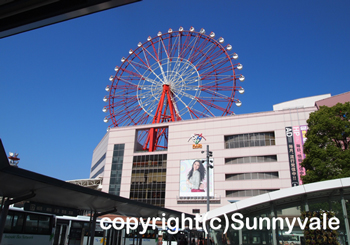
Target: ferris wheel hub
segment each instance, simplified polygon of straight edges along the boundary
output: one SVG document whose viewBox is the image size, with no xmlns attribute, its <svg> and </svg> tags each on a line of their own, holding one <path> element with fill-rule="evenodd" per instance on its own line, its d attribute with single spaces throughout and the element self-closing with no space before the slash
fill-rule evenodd
<svg viewBox="0 0 350 245">
<path fill-rule="evenodd" d="M 200 75 L 195 65 L 186 59 L 178 57 L 168 57 L 170 58 L 163 59 L 153 64 L 144 72 L 139 80 L 137 94 L 139 104 L 149 116 L 154 116 L 155 110 L 162 95 L 164 86 L 168 86 L 174 100 L 182 102 L 187 99 L 191 99 L 186 108 L 192 108 L 198 100 L 194 100 L 195 97 L 199 97 L 201 92 L 201 80 Z"/>
</svg>

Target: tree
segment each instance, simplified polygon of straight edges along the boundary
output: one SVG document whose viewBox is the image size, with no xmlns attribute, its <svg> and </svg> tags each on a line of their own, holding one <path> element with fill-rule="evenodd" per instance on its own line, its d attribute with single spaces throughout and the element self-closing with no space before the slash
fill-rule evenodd
<svg viewBox="0 0 350 245">
<path fill-rule="evenodd" d="M 306 219 L 306 224 L 307 224 L 304 230 L 304 234 L 305 244 L 308 245 L 315 245 L 313 244 L 322 245 L 341 245 L 338 241 L 338 233 L 337 231 L 332 229 L 328 226 L 330 218 L 336 217 L 335 212 L 331 211 L 326 211 L 323 210 L 319 211 L 311 211 L 303 212 L 301 216 L 303 223 Z M 315 217 L 319 219 L 320 220 L 324 220 L 323 215 L 326 214 L 326 227 L 323 227 L 323 229 L 316 229 L 312 227 L 311 226 L 311 219 Z"/>
<path fill-rule="evenodd" d="M 306 169 L 306 174 L 302 178 L 304 184 L 321 181 L 346 177 L 350 177 L 350 101 L 343 104 L 339 103 L 333 107 L 321 106 L 319 110 L 310 114 L 309 118 L 307 121 L 309 129 L 306 134 L 307 139 L 304 145 L 304 152 L 306 157 L 301 164 Z"/>
</svg>

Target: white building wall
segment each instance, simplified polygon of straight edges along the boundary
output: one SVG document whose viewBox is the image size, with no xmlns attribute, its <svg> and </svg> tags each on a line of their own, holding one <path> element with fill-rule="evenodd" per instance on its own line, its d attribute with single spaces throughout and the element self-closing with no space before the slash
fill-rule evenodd
<svg viewBox="0 0 350 245">
<path fill-rule="evenodd" d="M 303 98 L 301 98 L 285 102 L 274 105 L 273 104 L 273 109 L 274 111 L 278 110 L 282 110 L 296 108 L 307 107 L 311 107 L 315 106 L 316 101 L 317 101 L 332 97 L 331 96 L 331 94 L 323 94 L 325 95 L 320 95 Z"/>
<path fill-rule="evenodd" d="M 101 159 L 106 152 L 108 142 L 109 134 L 107 133 L 102 139 L 94 150 L 93 152 L 92 161 L 90 169 L 90 178 L 96 174 L 104 165 L 105 167 L 106 158 L 102 161 L 96 166 L 94 165 Z M 95 168 L 92 172 L 91 169 L 95 166 Z M 104 175 L 103 174 L 103 173 L 99 175 L 100 176 Z"/>
<path fill-rule="evenodd" d="M 285 132 L 285 127 L 294 126 L 305 125 L 310 113 L 315 111 L 315 107 L 311 107 L 275 112 L 269 112 L 248 114 L 197 120 L 178 122 L 169 125 L 169 139 L 166 196 L 165 207 L 189 213 L 192 213 L 192 209 L 200 209 L 201 214 L 206 211 L 206 204 L 178 204 L 177 200 L 180 190 L 179 182 L 180 178 L 179 173 L 180 160 L 205 158 L 205 154 L 201 154 L 201 150 L 206 150 L 206 145 L 210 145 L 210 151 L 213 151 L 214 165 L 214 194 L 221 197 L 221 204 L 210 204 L 211 208 L 219 207 L 227 204 L 229 200 L 240 200 L 245 198 L 238 198 L 226 197 L 226 190 L 265 189 L 279 189 L 291 187 L 291 183 Z M 230 135 L 263 132 L 269 132 L 271 131 L 275 132 L 276 146 L 270 146 L 248 147 L 243 148 L 225 149 L 224 138 L 225 135 Z M 279 179 L 261 180 L 247 180 L 225 181 L 225 174 L 260 172 L 272 172 L 276 170 L 279 174 Z M 225 165 L 225 158 L 252 156 L 258 156 L 260 155 L 277 155 L 277 162 L 267 163 L 233 164 L 229 164 Z M 203 149 L 192 149 L 192 142 L 187 141 L 193 133 L 201 133 L 206 139 L 206 141 L 202 140 Z"/>
<path fill-rule="evenodd" d="M 285 127 L 305 125 L 310 113 L 317 109 L 314 107 L 302 108 L 256 113 L 223 117 L 182 121 L 159 124 L 163 126 L 169 125 L 169 138 L 167 151 L 147 153 L 135 153 L 134 150 L 136 129 L 150 128 L 150 125 L 133 126 L 111 129 L 96 148 L 93 157 L 93 163 L 97 161 L 103 152 L 106 152 L 105 167 L 103 175 L 103 184 L 102 191 L 108 192 L 114 144 L 125 144 L 120 195 L 129 199 L 133 156 L 151 154 L 167 154 L 166 193 L 165 207 L 187 213 L 192 213 L 193 209 L 200 209 L 200 213 L 206 212 L 206 204 L 177 204 L 180 191 L 180 160 L 205 158 L 205 154 L 201 154 L 201 150 L 206 150 L 207 144 L 213 153 L 214 165 L 214 194 L 220 197 L 220 204 L 210 204 L 211 209 L 226 205 L 229 200 L 240 200 L 244 197 L 237 198 L 226 197 L 226 190 L 265 189 L 281 189 L 291 187 L 291 183 L 285 132 Z M 266 132 L 275 131 L 275 146 L 267 146 L 225 149 L 224 136 L 229 135 L 250 133 Z M 248 180 L 226 181 L 225 174 L 260 172 L 270 172 L 276 170 L 279 174 L 279 179 L 263 180 Z M 252 156 L 260 155 L 277 155 L 277 162 L 267 163 L 229 164 L 225 165 L 225 158 Z M 203 149 L 192 149 L 192 142 L 187 142 L 194 133 L 200 133 L 207 139 L 202 141 Z"/>
</svg>

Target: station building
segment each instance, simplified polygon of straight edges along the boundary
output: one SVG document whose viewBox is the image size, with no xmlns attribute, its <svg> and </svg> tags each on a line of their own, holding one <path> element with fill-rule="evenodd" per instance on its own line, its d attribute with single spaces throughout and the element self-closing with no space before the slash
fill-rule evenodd
<svg viewBox="0 0 350 245">
<path fill-rule="evenodd" d="M 159 124 L 119 127 L 112 128 L 106 133 L 93 152 L 90 174 L 90 178 L 103 178 L 102 191 L 154 205 L 192 214 L 206 212 L 207 189 L 206 174 L 199 191 L 192 191 L 188 182 L 189 173 L 195 160 L 205 160 L 207 147 L 214 153 L 211 159 L 214 168 L 209 170 L 209 182 L 210 210 L 251 197 L 302 184 L 300 176 L 304 174 L 303 168 L 299 165 L 304 157 L 302 147 L 307 129 L 307 121 L 310 113 L 316 111 L 320 105 L 334 105 L 338 102 L 350 101 L 350 92 L 336 96 L 327 94 L 298 99 L 274 105 L 272 111 L 172 122 Z M 165 127 L 168 131 L 168 146 L 166 150 L 150 152 L 142 151 L 136 137 L 139 132 L 152 127 Z M 203 163 L 205 169 L 207 163 Z"/>
</svg>

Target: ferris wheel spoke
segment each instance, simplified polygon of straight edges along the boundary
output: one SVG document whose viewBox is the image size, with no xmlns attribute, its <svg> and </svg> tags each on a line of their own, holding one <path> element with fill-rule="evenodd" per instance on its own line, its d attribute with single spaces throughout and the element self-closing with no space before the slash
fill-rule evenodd
<svg viewBox="0 0 350 245">
<path fill-rule="evenodd" d="M 135 61 L 135 59 L 130 60 L 130 62 L 134 62 L 140 64 L 139 66 L 142 67 L 142 63 L 144 67 L 146 67 L 147 70 L 150 66 L 148 59 L 145 55 L 145 58 L 146 62 L 142 59 L 141 59 L 139 55 L 142 51 L 143 54 L 145 54 L 143 50 L 144 48 L 143 46 L 140 50 L 136 51 L 133 53 L 135 57 L 139 60 L 140 60 L 141 63 Z"/>
<path fill-rule="evenodd" d="M 212 69 L 212 67 L 217 67 L 223 61 L 227 62 L 227 58 L 226 60 L 225 57 L 220 56 L 213 59 L 209 59 L 209 57 L 206 57 L 206 59 L 202 61 L 203 62 L 197 64 L 197 69 L 201 71 L 201 70 L 205 70 Z"/>
<path fill-rule="evenodd" d="M 191 63 L 195 64 L 195 58 L 198 56 L 202 49 L 203 48 L 205 47 L 206 42 L 205 38 L 203 41 L 200 37 L 202 35 L 198 33 L 196 36 L 196 40 L 191 48 L 191 52 L 188 57 L 188 59 Z"/>
<path fill-rule="evenodd" d="M 197 50 L 199 51 L 197 55 L 200 59 L 196 62 L 197 66 L 205 57 L 205 59 L 209 59 L 207 58 L 210 57 L 211 53 L 215 50 L 216 46 L 215 43 L 210 43 L 212 44 L 207 45 L 207 47 L 205 47 L 201 50 Z"/>
<path fill-rule="evenodd" d="M 218 84 L 219 85 L 221 89 L 219 90 L 224 91 L 231 91 L 235 88 L 232 86 L 225 86 Z M 201 90 L 204 91 L 210 90 L 212 87 L 213 86 L 201 86 Z"/>
<path fill-rule="evenodd" d="M 117 110 L 120 107 L 121 110 L 124 110 L 125 109 L 125 105 L 132 104 L 136 102 L 137 102 L 137 98 L 135 96 L 134 98 L 126 99 L 123 101 L 118 101 L 111 103 L 110 107 Z"/>
<path fill-rule="evenodd" d="M 123 120 L 123 117 L 120 117 L 118 121 L 118 123 L 121 125 L 119 126 L 136 125 L 138 124 L 140 120 L 146 120 L 148 119 L 148 115 L 144 115 L 141 108 L 140 108 L 124 116 L 125 117 L 129 120 Z"/>
<path fill-rule="evenodd" d="M 124 109 L 120 108 L 115 108 L 115 112 L 118 112 L 114 115 L 117 117 L 114 117 L 118 119 L 116 120 L 122 120 L 125 116 L 128 117 L 131 112 L 132 114 L 132 111 L 128 110 L 130 111 L 125 110 L 125 107 Z M 117 123 L 120 124 L 120 122 Z M 136 110 L 138 110 L 137 108 Z"/>
<path fill-rule="evenodd" d="M 215 117 L 215 116 L 206 106 L 199 97 L 198 99 L 197 97 L 197 101 L 202 105 L 200 106 L 203 106 L 208 113 L 213 117 Z"/>
<path fill-rule="evenodd" d="M 179 57 L 184 58 L 186 57 L 186 51 L 187 49 L 190 45 L 191 40 L 192 36 L 191 34 L 187 35 L 183 35 L 185 36 L 185 39 L 182 46 L 181 47 L 181 51 L 179 55 Z M 183 36 L 180 37 L 183 38 Z"/>
<path fill-rule="evenodd" d="M 155 57 L 151 56 L 153 55 L 149 53 L 147 49 L 143 46 L 142 45 L 142 49 L 141 49 L 143 54 L 145 58 L 145 62 L 149 68 L 150 66 L 151 68 L 149 57 L 148 59 L 148 55 L 155 60 Z M 142 60 L 138 55 L 137 57 L 141 60 Z"/>
<path fill-rule="evenodd" d="M 212 69 L 214 66 L 215 68 L 216 69 L 220 67 L 224 64 L 229 63 L 230 66 L 230 61 L 227 60 L 224 56 L 218 55 L 214 57 L 213 56 L 210 58 L 213 58 L 209 60 L 208 56 L 202 63 L 198 63 L 197 66 L 197 67 L 199 71 L 204 70 Z"/>
<path fill-rule="evenodd" d="M 209 112 L 208 110 L 200 111 L 197 109 L 193 108 L 189 110 L 191 110 L 191 112 L 195 112 L 201 117 L 212 117 L 214 116 L 210 115 L 210 113 L 208 114 L 204 112 Z"/>
<path fill-rule="evenodd" d="M 126 100 L 130 99 L 134 97 L 136 98 L 137 97 L 133 94 L 135 93 L 129 93 L 125 92 L 127 93 L 122 93 L 116 94 L 112 97 L 115 99 L 117 99 L 124 98 L 124 96 Z"/>
<path fill-rule="evenodd" d="M 168 51 L 165 46 L 164 42 L 162 38 L 160 38 L 160 42 L 158 42 L 162 44 L 161 45 L 163 48 L 166 55 L 169 60 L 170 57 Z"/>
<path fill-rule="evenodd" d="M 170 58 L 167 58 L 166 61 L 166 66 L 167 72 L 166 70 L 167 77 L 167 81 L 170 82 L 172 78 L 173 74 L 172 76 L 172 67 L 171 63 Z"/>
<path fill-rule="evenodd" d="M 183 106 L 188 107 L 188 105 L 179 97 L 177 93 L 174 93 L 174 94 L 178 101 L 179 100 L 183 105 Z"/>
<path fill-rule="evenodd" d="M 131 118 L 132 116 L 134 122 L 135 122 L 146 120 L 146 122 L 149 118 L 149 115 L 144 113 L 144 110 L 140 107 L 139 107 L 133 111 L 131 115 Z"/>
<path fill-rule="evenodd" d="M 178 93 L 175 94 L 179 94 L 180 96 L 180 94 L 192 100 L 195 99 L 195 96 L 192 95 L 182 91 L 174 91 Z"/>
<path fill-rule="evenodd" d="M 140 96 L 140 98 L 144 98 L 145 99 L 141 101 L 143 102 L 139 102 L 145 105 L 148 104 L 152 103 L 154 100 L 152 100 L 149 96 L 151 95 L 147 96 Z"/>
<path fill-rule="evenodd" d="M 234 87 L 234 82 L 233 84 L 234 78 L 235 77 L 229 77 L 225 78 L 215 79 L 215 76 L 214 78 L 209 80 L 210 79 L 202 79 L 202 83 L 201 87 L 207 87 L 216 86 L 220 86 L 220 90 L 225 90 L 230 87 L 231 89 L 231 91 Z M 224 84 L 229 84 L 228 83 L 233 85 L 230 86 Z"/>
<path fill-rule="evenodd" d="M 153 49 L 153 53 L 157 56 L 155 56 L 155 61 L 158 62 L 159 60 L 159 58 L 156 48 L 155 48 L 153 40 L 150 40 L 150 44 Z M 147 51 L 149 52 L 148 49 Z M 153 55 L 152 57 L 154 57 Z"/>
<path fill-rule="evenodd" d="M 111 87 L 113 88 L 114 87 L 127 86 L 135 87 L 136 90 L 137 85 L 131 82 L 132 81 L 137 79 L 133 79 L 136 77 L 132 77 L 134 78 L 132 79 L 131 80 L 129 76 L 119 76 L 116 80 L 116 85 L 112 85 Z M 119 84 L 120 81 L 126 84 Z"/>
<path fill-rule="evenodd" d="M 157 53 L 156 48 L 153 41 L 151 39 L 151 45 L 153 49 L 154 53 L 156 56 L 156 63 L 157 63 L 159 68 L 161 72 L 161 76 L 163 77 L 163 81 L 151 68 L 152 73 L 161 81 L 167 82 L 167 80 L 162 66 L 161 63 L 159 56 L 160 45 L 158 41 L 158 51 Z"/>
<path fill-rule="evenodd" d="M 157 42 L 158 46 L 157 50 L 158 60 L 160 64 L 163 59 L 163 51 L 162 51 L 163 49 L 161 43 L 162 39 L 163 38 L 159 37 L 159 41 Z"/>
<path fill-rule="evenodd" d="M 146 106 L 150 107 L 155 104 L 157 104 L 157 101 L 159 101 L 154 98 L 153 99 L 149 98 L 144 100 L 143 99 L 142 103 L 144 106 L 145 108 Z"/>
<path fill-rule="evenodd" d="M 180 33 L 177 35 L 173 36 L 173 33 L 172 36 L 174 39 L 173 43 L 172 41 L 171 43 L 172 39 L 173 38 L 169 38 L 168 44 L 169 42 L 169 48 L 171 45 L 171 48 L 169 50 L 170 57 L 176 57 L 176 55 L 175 55 L 178 50 L 179 53 L 180 43 Z"/>
<path fill-rule="evenodd" d="M 187 58 L 187 60 L 189 60 L 193 51 L 193 47 L 198 40 L 198 36 L 197 34 L 193 40 L 189 40 L 189 42 L 184 48 L 182 52 L 181 57 Z M 189 35 L 192 36 L 192 33 Z"/>
<path fill-rule="evenodd" d="M 137 96 L 133 93 L 123 92 L 125 93 L 117 93 L 114 95 L 112 95 L 114 96 L 110 99 L 117 100 L 121 98 L 125 98 L 125 101 L 133 100 L 133 99 L 137 100 Z M 121 103 L 124 101 L 120 101 Z"/>
<path fill-rule="evenodd" d="M 176 79 L 176 75 L 177 76 L 183 77 L 183 74 L 181 74 L 181 70 L 185 69 L 184 66 L 184 62 L 183 62 L 179 59 L 177 59 L 173 67 L 173 69 L 171 73 L 170 79 L 168 80 L 173 81 L 177 80 Z"/>
<path fill-rule="evenodd" d="M 218 58 L 220 58 L 221 54 L 225 53 L 222 51 L 216 51 L 216 45 L 212 44 L 212 49 L 208 49 L 205 53 L 204 50 L 198 50 L 197 53 L 199 53 L 197 60 L 195 60 L 193 61 L 197 68 L 199 70 L 203 69 L 202 67 L 203 65 L 201 64 L 209 65 L 209 67 L 211 67 L 215 66 L 217 57 Z M 216 53 L 213 53 L 214 52 Z"/>
<path fill-rule="evenodd" d="M 167 83 L 167 78 L 164 72 L 163 67 L 160 62 L 161 61 L 156 62 L 158 63 L 160 69 L 163 79 L 162 81 L 165 81 L 162 83 Z"/>
<path fill-rule="evenodd" d="M 157 78 L 158 78 L 159 81 L 163 81 L 162 80 L 158 75 L 159 74 L 155 73 L 155 72 L 150 66 L 148 70 Z M 150 79 L 146 81 L 148 81 L 151 82 L 149 81 L 154 81 L 156 85 L 157 84 L 160 82 Z"/>
<path fill-rule="evenodd" d="M 138 93 L 139 97 L 143 96 L 148 97 L 146 96 L 151 96 L 152 92 L 151 91 L 151 86 L 147 85 L 142 85 L 139 90 L 141 91 Z"/>
<path fill-rule="evenodd" d="M 230 101 L 231 99 L 230 97 L 225 95 L 213 90 L 210 88 L 203 88 L 203 86 L 201 90 L 207 93 L 215 96 L 219 98 L 217 99 L 226 99 L 224 100 Z M 215 99 L 216 98 L 212 99 L 215 100 Z"/>
<path fill-rule="evenodd" d="M 176 99 L 173 95 L 171 99 L 172 100 L 176 116 L 178 119 L 179 120 L 181 120 L 181 116 L 178 106 L 176 102 Z"/>
<path fill-rule="evenodd" d="M 145 117 L 146 118 L 148 118 L 148 115 L 143 113 L 143 109 L 139 107 L 136 108 L 129 113 L 129 117 L 131 121 L 132 120 L 135 124 L 140 120 L 141 120 Z"/>
<path fill-rule="evenodd" d="M 191 66 L 190 65 L 189 63 L 186 63 L 179 72 L 179 73 L 182 77 L 185 76 L 185 77 L 193 74 L 197 72 L 196 71 L 191 69 L 187 69 Z M 181 74 L 180 72 L 181 70 Z"/>
<path fill-rule="evenodd" d="M 211 107 L 221 111 L 223 112 L 227 112 L 228 111 L 224 108 L 208 101 L 200 99 L 198 99 L 198 103 L 199 102 L 202 104 L 204 104 Z"/>
<path fill-rule="evenodd" d="M 147 110 L 151 113 L 155 110 L 157 109 L 158 103 L 154 102 L 156 103 L 153 103 L 150 107 L 149 105 L 149 110 Z"/>
<path fill-rule="evenodd" d="M 209 45 L 208 50 L 205 52 L 204 52 L 210 41 L 211 40 L 205 39 L 202 43 L 198 42 L 193 48 L 195 52 L 194 52 L 192 57 L 189 61 L 194 64 L 198 64 L 199 61 L 205 57 L 203 56 L 207 56 L 208 52 L 215 49 L 215 47 L 214 43 L 211 43 L 211 45 Z M 214 49 L 210 49 L 213 47 L 214 47 Z"/>
<path fill-rule="evenodd" d="M 178 113 L 178 114 L 183 116 L 187 114 L 191 117 L 192 120 L 193 118 L 193 114 L 192 116 L 191 109 L 188 107 L 184 107 L 176 113 Z"/>
<path fill-rule="evenodd" d="M 131 91 L 135 91 L 137 90 L 137 86 L 129 84 L 125 84 L 121 85 L 115 85 L 111 88 L 117 92 L 114 93 L 119 93 L 120 90 Z"/>
<path fill-rule="evenodd" d="M 137 67 L 142 70 L 147 70 L 150 68 L 144 64 L 137 62 L 134 60 L 130 60 L 128 63 L 134 68 L 136 72 L 137 72 L 141 75 L 140 71 L 135 67 Z"/>
<path fill-rule="evenodd" d="M 181 36 L 182 36 L 180 32 L 179 31 L 176 37 L 177 43 L 177 57 L 180 57 L 181 47 L 182 40 Z"/>
<path fill-rule="evenodd" d="M 224 66 L 226 67 L 217 68 L 214 70 L 208 70 L 204 72 L 201 72 L 200 76 L 203 77 L 205 77 L 209 75 L 215 75 L 213 76 L 220 74 L 225 74 L 227 72 L 231 72 L 232 68 L 229 66 Z"/>
<path fill-rule="evenodd" d="M 135 77 L 142 78 L 142 75 L 139 74 L 135 72 L 125 68 L 122 68 L 123 72 L 125 72 L 129 74 L 130 75 L 134 76 Z M 126 79 L 123 81 L 127 81 L 130 79 Z"/>
<path fill-rule="evenodd" d="M 212 81 L 213 80 L 231 80 L 235 78 L 235 76 L 230 74 L 208 74 L 204 76 L 201 73 L 201 78 L 203 81 L 206 80 Z"/>
<path fill-rule="evenodd" d="M 142 76 L 142 78 L 143 80 L 152 84 L 155 85 L 159 84 L 159 81 L 155 80 L 145 76 Z M 137 85 L 143 89 L 146 89 L 150 86 L 152 85 Z"/>
<path fill-rule="evenodd" d="M 131 107 L 128 106 L 128 108 L 125 108 L 125 104 L 124 106 L 121 106 L 114 109 L 118 112 L 117 116 L 119 117 L 123 117 L 130 114 L 133 111 L 133 107 Z M 136 108 L 137 111 L 137 107 L 135 107 L 134 108 Z"/>
</svg>

